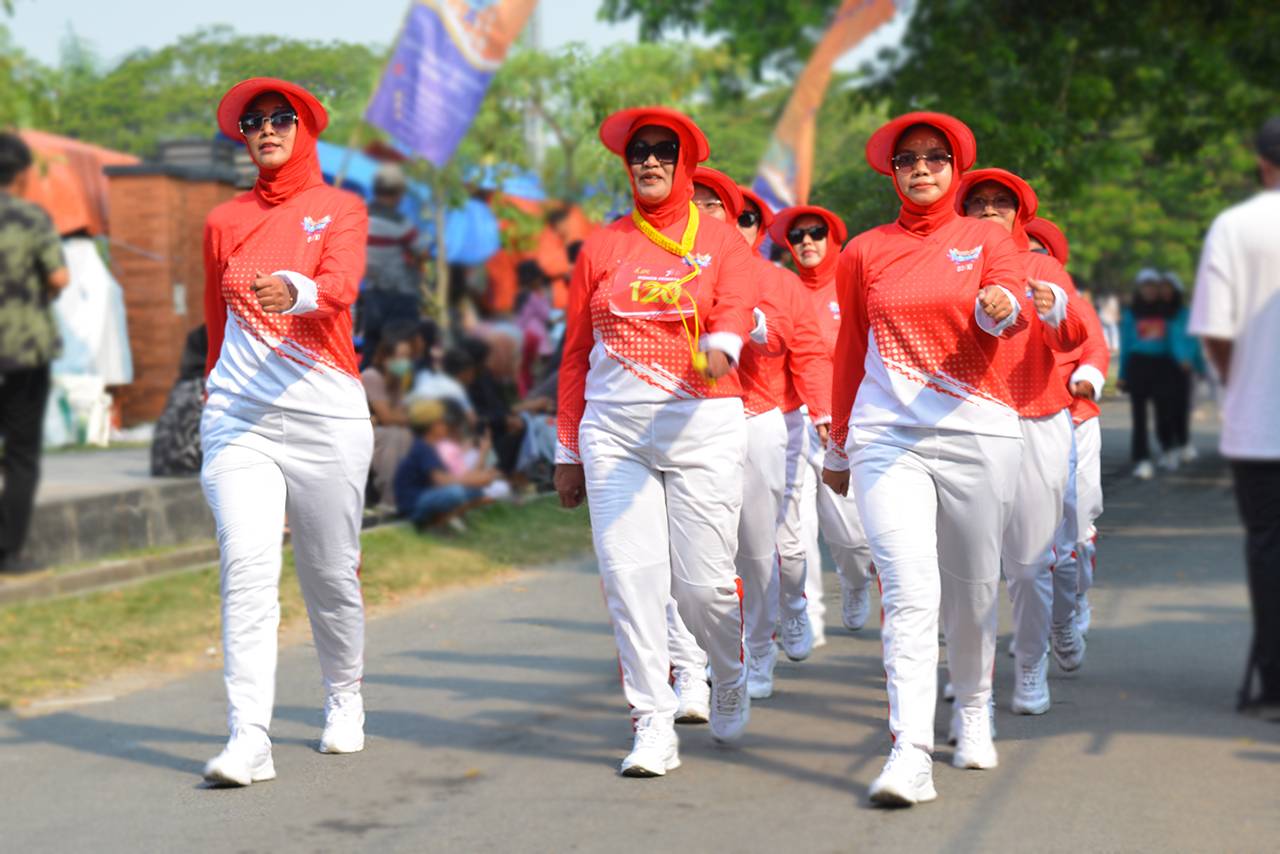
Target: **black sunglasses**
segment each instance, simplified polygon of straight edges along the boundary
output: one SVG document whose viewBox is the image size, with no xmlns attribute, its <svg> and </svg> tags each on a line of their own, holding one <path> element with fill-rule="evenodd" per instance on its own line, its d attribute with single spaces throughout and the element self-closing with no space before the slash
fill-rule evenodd
<svg viewBox="0 0 1280 854">
<path fill-rule="evenodd" d="M 891 163 L 896 171 L 905 171 L 913 169 L 918 161 L 924 160 L 929 171 L 934 173 L 942 171 L 952 159 L 951 154 L 940 150 L 936 150 L 923 154 L 918 154 L 911 152 L 902 152 L 895 155 L 891 158 Z"/>
<path fill-rule="evenodd" d="M 638 165 L 647 162 L 651 154 L 661 164 L 673 164 L 678 160 L 679 146 L 678 141 L 664 141 L 651 144 L 641 140 L 634 140 L 626 146 L 626 156 L 629 164 Z"/>
<path fill-rule="evenodd" d="M 761 221 L 761 214 L 756 211 L 745 211 L 739 215 L 737 221 L 739 226 L 743 228 L 750 228 L 758 225 Z"/>
<path fill-rule="evenodd" d="M 265 122 L 269 120 L 274 130 L 278 133 L 283 134 L 293 127 L 297 120 L 297 113 L 291 109 L 278 109 L 268 117 L 256 112 L 243 114 L 239 119 L 239 127 L 243 135 L 259 132 L 263 127 Z"/>
<path fill-rule="evenodd" d="M 807 234 L 815 242 L 823 240 L 828 236 L 829 228 L 827 224 L 821 224 L 805 228 L 794 227 L 788 230 L 786 234 L 788 242 L 792 245 L 798 245 L 802 243 Z"/>
</svg>

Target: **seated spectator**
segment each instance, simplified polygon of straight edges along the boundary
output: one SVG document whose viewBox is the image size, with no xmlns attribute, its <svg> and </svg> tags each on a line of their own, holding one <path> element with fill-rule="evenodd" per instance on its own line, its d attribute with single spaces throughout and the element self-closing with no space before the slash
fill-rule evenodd
<svg viewBox="0 0 1280 854">
<path fill-rule="evenodd" d="M 448 437 L 444 404 L 434 400 L 418 400 L 409 409 L 409 424 L 414 437 L 411 449 L 396 471 L 394 479 L 394 490 L 398 515 L 409 519 L 420 529 L 435 525 L 448 524 L 456 529 L 462 527 L 460 516 L 483 499 L 483 490 L 499 477 L 494 469 L 476 468 L 459 475 L 453 474 L 444 463 L 436 445 Z"/>
<path fill-rule="evenodd" d="M 207 327 L 203 324 L 188 334 L 180 360 L 179 375 L 170 392 L 163 411 L 155 426 L 150 455 L 151 476 L 178 476 L 199 474 L 202 463 L 202 450 L 200 438 L 200 425 L 204 401 L 204 370 L 208 344 Z"/>
<path fill-rule="evenodd" d="M 555 406 L 549 398 L 533 398 L 513 403 L 515 396 L 511 373 L 514 365 L 514 348 L 506 336 L 498 335 L 493 339 L 498 346 L 493 347 L 477 339 L 469 339 L 463 343 L 475 361 L 474 379 L 467 385 L 467 391 L 479 425 L 488 428 L 498 460 L 498 468 L 509 478 L 516 474 L 518 459 L 526 430 L 523 413 L 550 413 Z"/>
<path fill-rule="evenodd" d="M 518 379 L 518 392 L 523 397 L 534 384 L 540 361 L 550 354 L 552 347 L 549 333 L 550 317 L 552 309 L 549 293 L 550 281 L 536 261 L 526 260 L 519 265 L 518 272 L 520 291 L 517 302 L 517 323 L 523 336 L 521 344 L 521 358 Z"/>
<path fill-rule="evenodd" d="M 444 420 L 446 427 L 446 436 L 435 446 L 449 472 L 459 479 L 471 472 L 490 469 L 489 461 L 492 453 L 492 444 L 486 432 L 477 439 L 473 437 L 471 418 L 468 412 L 454 400 L 444 400 Z M 505 480 L 497 479 L 483 490 L 485 499 L 502 500 L 511 496 L 510 484 Z"/>
<path fill-rule="evenodd" d="M 421 369 L 416 376 L 412 389 L 408 396 L 410 400 L 425 399 L 451 400 L 457 403 L 470 415 L 473 409 L 465 387 L 475 379 L 476 368 L 474 360 L 468 351 L 460 348 L 455 348 L 446 352 L 442 360 L 442 371 L 437 372 L 426 368 Z"/>
<path fill-rule="evenodd" d="M 374 504 L 387 507 L 393 505 L 392 482 L 398 465 L 408 453 L 412 442 L 405 391 L 413 366 L 414 338 L 418 334 L 414 328 L 411 334 L 387 332 L 379 342 L 370 365 L 361 374 L 374 426 L 374 450 L 370 473 Z"/>
</svg>

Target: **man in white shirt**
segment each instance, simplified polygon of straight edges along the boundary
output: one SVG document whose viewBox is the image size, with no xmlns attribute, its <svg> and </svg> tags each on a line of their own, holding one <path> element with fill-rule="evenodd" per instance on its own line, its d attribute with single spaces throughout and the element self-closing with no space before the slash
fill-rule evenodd
<svg viewBox="0 0 1280 854">
<path fill-rule="evenodd" d="M 1200 337 L 1225 387 L 1221 452 L 1231 461 L 1239 510 L 1246 529 L 1246 557 L 1254 626 L 1249 672 L 1240 700 L 1242 708 L 1249 706 L 1265 714 L 1280 713 L 1280 116 L 1265 121 L 1256 138 L 1259 172 L 1264 189 L 1254 197 L 1219 214 L 1207 234 L 1199 267 L 1189 330 Z M 1250 696 L 1254 672 L 1260 679 L 1261 693 Z"/>
</svg>

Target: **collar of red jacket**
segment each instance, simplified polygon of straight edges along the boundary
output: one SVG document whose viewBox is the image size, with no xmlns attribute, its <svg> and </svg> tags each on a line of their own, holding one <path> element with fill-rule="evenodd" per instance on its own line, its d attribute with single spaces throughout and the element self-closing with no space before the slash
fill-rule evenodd
<svg viewBox="0 0 1280 854">
<path fill-rule="evenodd" d="M 679 111 L 663 107 L 640 107 L 618 111 L 606 118 L 600 127 L 599 136 L 605 146 L 623 160 L 632 189 L 634 202 L 643 217 L 653 226 L 661 229 L 686 218 L 693 191 L 694 176 L 697 164 L 709 158 L 710 150 L 706 137 L 693 120 Z M 639 198 L 631 168 L 626 158 L 626 146 L 636 132 L 647 125 L 668 128 L 676 134 L 680 144 L 678 159 L 673 171 L 671 191 L 665 199 L 657 203 L 648 203 Z"/>
</svg>

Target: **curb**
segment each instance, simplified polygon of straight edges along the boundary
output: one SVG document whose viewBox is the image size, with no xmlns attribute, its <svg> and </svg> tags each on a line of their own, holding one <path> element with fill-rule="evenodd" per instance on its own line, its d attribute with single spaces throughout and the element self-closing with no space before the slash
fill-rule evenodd
<svg viewBox="0 0 1280 854">
<path fill-rule="evenodd" d="M 205 542 L 199 544 L 176 547 L 161 554 L 107 561 L 81 570 L 59 573 L 46 570 L 31 577 L 0 583 L 0 607 L 27 602 L 51 599 L 93 592 L 121 584 L 179 571 L 194 571 L 218 564 L 219 550 L 216 542 Z M 365 514 L 361 530 L 368 530 L 401 522 L 390 513 L 379 511 Z M 282 541 L 286 548 L 291 541 L 287 532 Z"/>
</svg>

